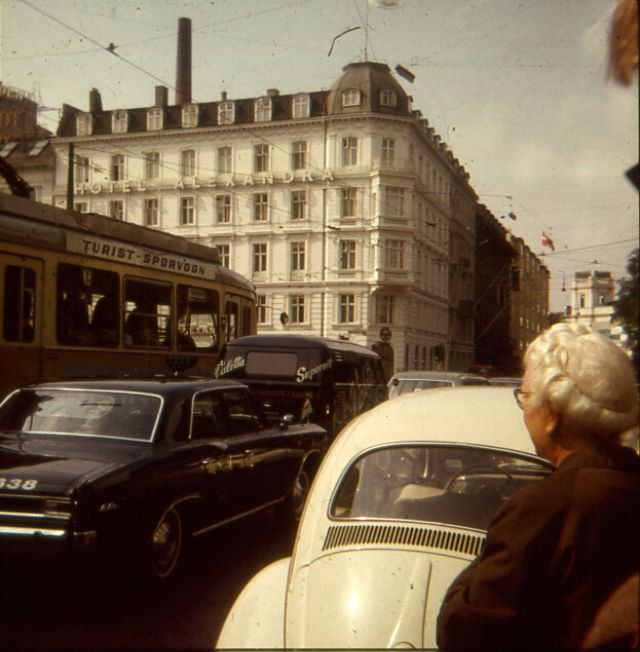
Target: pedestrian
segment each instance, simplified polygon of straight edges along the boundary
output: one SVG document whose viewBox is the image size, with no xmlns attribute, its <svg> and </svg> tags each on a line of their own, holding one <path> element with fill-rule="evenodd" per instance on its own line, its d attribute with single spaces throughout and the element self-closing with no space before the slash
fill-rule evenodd
<svg viewBox="0 0 640 652">
<path fill-rule="evenodd" d="M 548 477 L 522 488 L 499 510 L 489 528 L 483 553 L 456 578 L 447 592 L 438 616 L 438 645 L 443 649 L 530 650 L 631 649 L 638 645 L 639 596 L 627 587 L 637 585 L 637 574 L 640 570 L 640 458 L 633 450 L 620 445 L 622 434 L 638 425 L 638 395 L 632 366 L 626 355 L 608 339 L 579 325 L 556 324 L 534 340 L 526 351 L 523 385 L 514 392 L 536 451 L 557 467 Z M 621 603 L 622 590 L 626 617 L 608 617 Z M 599 623 L 594 631 L 597 614 Z"/>
</svg>

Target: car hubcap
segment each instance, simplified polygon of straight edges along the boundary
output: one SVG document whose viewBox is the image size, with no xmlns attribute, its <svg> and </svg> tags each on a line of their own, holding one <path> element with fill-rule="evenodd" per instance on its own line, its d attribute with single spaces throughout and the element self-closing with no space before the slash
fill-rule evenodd
<svg viewBox="0 0 640 652">
<path fill-rule="evenodd" d="M 151 539 L 151 545 L 152 567 L 156 576 L 161 577 L 167 577 L 173 570 L 179 558 L 182 540 L 182 526 L 179 514 L 173 508 L 165 513 L 153 532 Z"/>
<path fill-rule="evenodd" d="M 306 471 L 302 470 L 298 475 L 295 482 L 292 495 L 293 503 L 293 512 L 295 520 L 297 521 L 301 518 L 309 488 L 309 478 Z"/>
</svg>

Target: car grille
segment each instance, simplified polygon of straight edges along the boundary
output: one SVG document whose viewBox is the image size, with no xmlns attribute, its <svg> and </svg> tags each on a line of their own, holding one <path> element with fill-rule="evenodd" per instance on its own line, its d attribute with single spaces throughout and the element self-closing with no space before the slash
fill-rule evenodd
<svg viewBox="0 0 640 652">
<path fill-rule="evenodd" d="M 10 494 L 0 494 L 0 526 L 49 527 L 63 527 L 70 520 L 72 511 L 72 501 L 66 498 L 38 495 Z"/>
<path fill-rule="evenodd" d="M 383 525 L 369 525 L 342 525 L 329 527 L 322 549 L 326 550 L 357 545 L 394 545 L 400 547 L 415 547 L 451 551 L 475 557 L 481 552 L 486 536 L 477 534 L 464 533 L 452 528 L 439 528 Z"/>
</svg>

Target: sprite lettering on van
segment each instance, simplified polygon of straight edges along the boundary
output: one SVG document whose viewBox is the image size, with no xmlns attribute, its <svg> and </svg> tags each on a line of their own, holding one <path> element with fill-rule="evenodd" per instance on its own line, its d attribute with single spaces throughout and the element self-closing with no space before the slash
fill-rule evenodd
<svg viewBox="0 0 640 652">
<path fill-rule="evenodd" d="M 326 369 L 329 369 L 332 365 L 333 361 L 331 359 L 327 361 L 308 370 L 304 367 L 300 367 L 296 372 L 296 382 L 301 383 L 313 379 L 313 377 L 319 374 Z"/>
</svg>

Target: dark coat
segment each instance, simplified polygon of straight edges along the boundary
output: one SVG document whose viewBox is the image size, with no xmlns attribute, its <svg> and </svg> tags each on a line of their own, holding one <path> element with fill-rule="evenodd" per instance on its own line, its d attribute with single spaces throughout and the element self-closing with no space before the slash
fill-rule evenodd
<svg viewBox="0 0 640 652">
<path fill-rule="evenodd" d="M 631 449 L 616 447 L 610 450 L 574 452 L 566 458 L 552 475 L 521 490 L 499 511 L 489 529 L 485 547 L 479 558 L 460 574 L 447 593 L 438 618 L 438 644 L 443 649 L 534 650 L 579 648 L 598 609 L 618 586 L 640 569 L 640 459 Z"/>
</svg>

